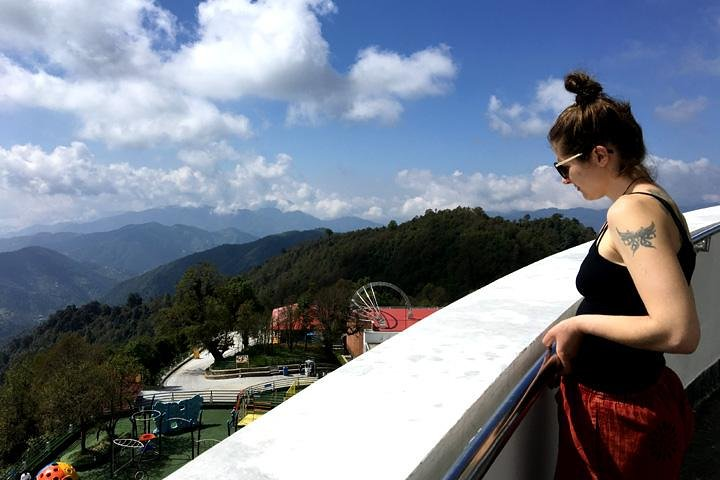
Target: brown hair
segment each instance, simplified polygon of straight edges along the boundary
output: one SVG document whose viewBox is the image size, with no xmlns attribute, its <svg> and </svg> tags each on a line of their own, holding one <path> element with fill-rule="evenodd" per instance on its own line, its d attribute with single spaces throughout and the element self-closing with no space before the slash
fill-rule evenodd
<svg viewBox="0 0 720 480">
<path fill-rule="evenodd" d="M 646 153 L 642 130 L 632 114 L 629 103 L 617 100 L 605 94 L 601 85 L 585 72 L 575 71 L 566 75 L 564 83 L 566 90 L 576 95 L 576 101 L 560 113 L 548 134 L 550 144 L 557 145 L 568 155 L 578 153 L 589 154 L 596 145 L 612 145 L 619 155 L 620 161 L 618 175 L 626 174 L 634 178 L 645 177 L 651 178 L 651 174 L 643 163 Z"/>
</svg>

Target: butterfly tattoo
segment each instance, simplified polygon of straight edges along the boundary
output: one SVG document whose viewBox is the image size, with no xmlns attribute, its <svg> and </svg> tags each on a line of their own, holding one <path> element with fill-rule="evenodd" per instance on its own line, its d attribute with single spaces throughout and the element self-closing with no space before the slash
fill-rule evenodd
<svg viewBox="0 0 720 480">
<path fill-rule="evenodd" d="M 656 238 L 656 228 L 653 221 L 649 226 L 640 228 L 639 230 L 633 232 L 629 231 L 623 232 L 616 228 L 622 242 L 626 245 L 630 247 L 633 254 L 633 256 L 640 246 L 652 248 L 655 248 L 652 243 L 652 239 Z"/>
</svg>

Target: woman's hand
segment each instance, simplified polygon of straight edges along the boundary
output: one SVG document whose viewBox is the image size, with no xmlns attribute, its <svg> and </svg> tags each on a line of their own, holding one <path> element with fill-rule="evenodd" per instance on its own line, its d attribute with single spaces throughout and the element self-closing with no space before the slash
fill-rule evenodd
<svg viewBox="0 0 720 480">
<path fill-rule="evenodd" d="M 555 343 L 557 356 L 561 363 L 562 367 L 562 375 L 570 373 L 572 369 L 572 361 L 578 352 L 583 333 L 578 327 L 577 317 L 571 317 L 556 324 L 547 331 L 542 341 L 545 346 L 550 347 Z"/>
</svg>

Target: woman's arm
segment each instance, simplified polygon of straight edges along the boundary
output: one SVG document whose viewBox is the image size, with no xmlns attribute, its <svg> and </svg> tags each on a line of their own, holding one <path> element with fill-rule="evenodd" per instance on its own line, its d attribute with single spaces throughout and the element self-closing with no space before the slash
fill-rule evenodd
<svg viewBox="0 0 720 480">
<path fill-rule="evenodd" d="M 633 347 L 673 353 L 691 353 L 696 349 L 700 338 L 699 322 L 692 292 L 686 281 L 677 257 L 679 238 L 675 224 L 670 216 L 656 200 L 644 196 L 637 195 L 620 197 L 608 212 L 608 231 L 606 235 L 612 243 L 612 249 L 622 258 L 646 307 L 648 316 L 579 315 L 560 322 L 548 331 L 543 339 L 546 346 L 556 342 L 559 357 L 567 371 L 570 362 L 577 352 L 582 334 L 590 334 Z"/>
</svg>

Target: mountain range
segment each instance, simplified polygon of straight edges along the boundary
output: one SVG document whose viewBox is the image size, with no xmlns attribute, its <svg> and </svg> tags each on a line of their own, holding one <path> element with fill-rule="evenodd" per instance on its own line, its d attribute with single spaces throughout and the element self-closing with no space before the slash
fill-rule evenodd
<svg viewBox="0 0 720 480">
<path fill-rule="evenodd" d="M 0 279 L 0 340 L 30 326 L 58 308 L 98 300 L 112 304 L 124 304 L 129 293 L 139 293 L 144 299 L 172 293 L 175 285 L 189 265 L 208 261 L 218 266 L 225 275 L 235 275 L 260 264 L 291 246 L 322 237 L 324 228 L 339 232 L 378 226 L 372 222 L 353 217 L 324 221 L 301 212 L 282 212 L 278 209 L 242 210 L 226 215 L 215 214 L 209 207 L 168 207 L 135 212 L 128 212 L 86 223 L 65 223 L 33 226 L 22 231 L 23 235 L 0 239 Z"/>
<path fill-rule="evenodd" d="M 282 212 L 277 209 L 239 210 L 230 214 L 218 214 L 208 207 L 173 207 L 128 212 L 84 223 L 71 222 L 33 226 L 18 232 L 12 237 L 0 238 L 0 272 L 0 340 L 37 322 L 56 309 L 75 303 L 83 303 L 108 296 L 115 303 L 125 302 L 129 288 L 148 297 L 171 292 L 187 265 L 205 260 L 203 255 L 195 257 L 195 253 L 208 251 L 207 256 L 220 255 L 232 274 L 253 266 L 297 243 L 323 235 L 322 231 L 302 233 L 309 230 L 328 229 L 339 232 L 377 226 L 378 224 L 352 216 L 326 221 L 301 212 Z M 157 276 L 161 278 L 150 283 L 160 286 L 145 288 L 145 282 Z M 252 242 L 245 250 L 237 247 Z M 160 271 L 149 273 L 164 265 Z"/>
<path fill-rule="evenodd" d="M 130 293 L 137 293 L 145 299 L 152 298 L 167 294 L 173 294 L 176 285 L 184 273 L 190 266 L 202 263 L 210 263 L 217 267 L 219 272 L 227 276 L 237 275 L 262 264 L 270 258 L 283 252 L 288 248 L 323 238 L 327 235 L 327 230 L 321 229 L 314 230 L 286 232 L 265 237 L 255 241 L 239 245 L 223 245 L 184 257 L 156 268 L 143 274 L 120 283 L 100 298 L 102 302 L 114 305 L 125 303 Z"/>
<path fill-rule="evenodd" d="M 255 240 L 256 236 L 231 228 L 212 232 L 185 225 L 166 226 L 154 222 L 145 224 L 127 225 L 113 231 L 83 234 L 70 232 L 50 233 L 41 233 L 5 239 L 0 239 L 0 252 L 7 252 L 30 246 L 39 246 L 54 250 L 80 262 L 87 262 L 100 265 L 102 274 L 116 280 L 124 280 L 181 257 L 224 244 L 240 244 Z"/>
<path fill-rule="evenodd" d="M 224 244 L 242 244 L 266 236 L 289 231 L 298 231 L 326 228 L 339 232 L 377 226 L 375 223 L 355 217 L 346 217 L 329 221 L 325 221 L 301 212 L 285 212 L 272 208 L 266 208 L 254 211 L 241 210 L 225 215 L 216 214 L 208 207 L 165 207 L 136 212 L 129 212 L 85 223 L 63 223 L 33 226 L 21 231 L 22 235 L 0 239 L 0 252 L 8 252 L 31 246 L 40 246 L 54 250 L 80 262 L 89 262 L 97 265 L 101 274 L 121 282 L 182 257 Z"/>
<path fill-rule="evenodd" d="M 234 275 L 261 264 L 268 259 L 295 245 L 323 237 L 328 230 L 318 229 L 304 232 L 288 232 L 269 236 L 241 245 L 223 245 L 201 252 L 188 255 L 121 283 L 101 273 L 108 268 L 96 264 L 79 261 L 50 249 L 34 246 L 11 252 L 0 253 L 0 343 L 30 327 L 56 310 L 71 304 L 83 304 L 93 300 L 100 300 L 112 304 L 125 304 L 129 293 L 140 293 L 143 298 L 150 298 L 174 292 L 175 285 L 189 266 L 204 262 L 213 263 L 224 275 Z M 152 247 L 161 248 L 161 244 Z"/>
<path fill-rule="evenodd" d="M 202 262 L 214 263 L 224 275 L 234 275 L 260 265 L 289 247 L 324 237 L 326 228 L 338 232 L 377 227 L 375 223 L 352 217 L 327 222 L 300 212 L 283 213 L 276 209 L 246 210 L 227 215 L 217 215 L 208 208 L 169 207 L 139 212 L 131 212 L 87 223 L 70 223 L 32 227 L 25 230 L 24 235 L 0 240 L 0 265 L 0 341 L 40 320 L 53 311 L 66 305 L 98 300 L 112 304 L 124 304 L 129 293 L 135 292 L 146 298 L 172 293 L 175 285 L 189 265 Z M 580 208 L 567 210 L 547 209 L 529 212 L 487 213 L 511 219 L 549 217 L 558 213 L 598 230 L 604 221 L 606 211 Z M 267 232 L 275 232 L 260 239 L 256 237 Z"/>
<path fill-rule="evenodd" d="M 0 253 L 0 342 L 4 338 L 22 331 L 58 308 L 71 304 L 82 304 L 97 298 L 109 289 L 115 282 L 97 271 L 97 266 L 79 262 L 57 252 L 41 247 L 27 247 L 17 251 Z"/>
<path fill-rule="evenodd" d="M 66 222 L 49 225 L 35 225 L 13 233 L 12 236 L 27 236 L 43 232 L 52 233 L 66 232 L 81 233 L 93 233 L 115 230 L 131 224 L 142 224 L 154 222 L 168 226 L 179 224 L 198 228 L 209 231 L 216 231 L 230 228 L 234 228 L 258 238 L 287 231 L 300 230 L 309 230 L 317 228 L 327 228 L 337 232 L 343 232 L 362 228 L 379 226 L 376 223 L 356 217 L 343 217 L 331 220 L 323 220 L 299 211 L 283 212 L 275 208 L 263 208 L 256 210 L 241 209 L 227 214 L 216 213 L 211 207 L 189 207 L 170 206 L 134 212 L 127 212 L 85 223 Z"/>
</svg>

